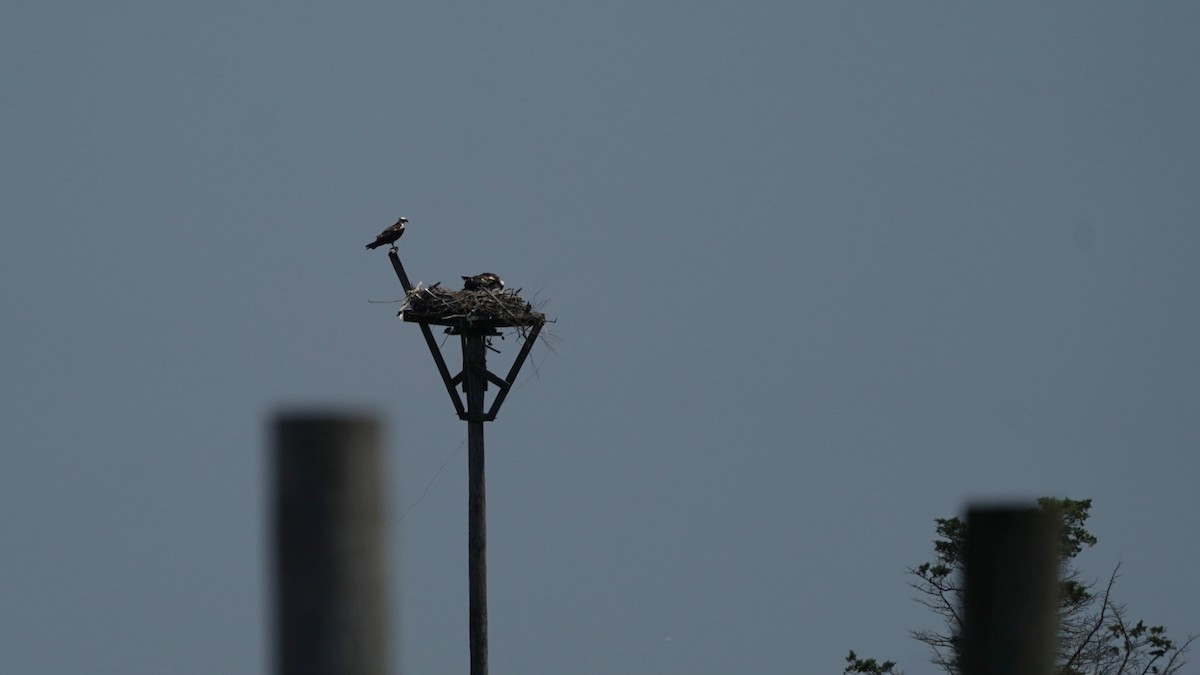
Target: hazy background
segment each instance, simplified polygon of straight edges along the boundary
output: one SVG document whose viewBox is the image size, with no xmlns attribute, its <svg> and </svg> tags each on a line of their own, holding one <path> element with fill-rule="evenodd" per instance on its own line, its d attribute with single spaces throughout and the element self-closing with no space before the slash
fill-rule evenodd
<svg viewBox="0 0 1200 675">
<path fill-rule="evenodd" d="M 397 661 L 408 674 L 464 672 L 467 661 L 465 438 L 417 329 L 394 317 L 400 290 L 384 253 L 362 247 L 400 214 L 412 219 L 401 250 L 414 283 L 491 270 L 549 304 L 557 353 L 539 347 L 488 436 L 491 655 L 493 673 L 841 673 L 846 650 L 898 660 L 911 674 L 933 671 L 907 630 L 937 625 L 906 586 L 905 567 L 929 559 L 934 517 L 954 515 L 973 497 L 1094 497 L 1092 527 L 1101 542 L 1081 563 L 1095 577 L 1124 562 L 1119 594 L 1131 611 L 1180 635 L 1200 631 L 1198 498 L 1200 226 L 1200 7 L 1192 3 L 1066 4 L 604 2 L 412 3 L 8 2 L 0 12 L 0 307 L 4 313 L 0 376 L 0 671 L 7 673 L 265 673 L 270 659 L 264 452 L 270 415 L 281 406 L 326 404 L 379 411 L 388 421 Z M 421 503 L 401 518 L 448 460 Z"/>
</svg>

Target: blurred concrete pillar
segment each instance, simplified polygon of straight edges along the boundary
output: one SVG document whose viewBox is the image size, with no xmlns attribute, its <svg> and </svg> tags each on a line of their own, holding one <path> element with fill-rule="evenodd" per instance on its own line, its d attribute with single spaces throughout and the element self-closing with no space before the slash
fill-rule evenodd
<svg viewBox="0 0 1200 675">
<path fill-rule="evenodd" d="M 374 417 L 315 413 L 278 414 L 274 423 L 273 474 L 274 665 L 277 675 L 384 675 L 387 669 L 387 613 L 386 608 L 383 464 L 380 424 Z"/>
<path fill-rule="evenodd" d="M 973 508 L 968 511 L 965 568 L 963 674 L 968 675 L 1051 675 L 1054 671 L 1057 637 L 1058 580 L 1057 571 L 1061 519 L 1055 512 L 1037 508 Z"/>
</svg>

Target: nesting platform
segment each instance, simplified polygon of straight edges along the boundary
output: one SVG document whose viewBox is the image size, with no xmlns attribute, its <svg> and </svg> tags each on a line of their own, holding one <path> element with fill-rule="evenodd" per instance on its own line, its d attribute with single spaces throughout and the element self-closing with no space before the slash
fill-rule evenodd
<svg viewBox="0 0 1200 675">
<path fill-rule="evenodd" d="M 542 326 L 546 321 L 545 315 L 534 310 L 533 306 L 519 295 L 518 290 L 466 290 L 454 291 L 436 286 L 426 288 L 417 287 L 407 292 L 400 314 L 404 321 L 450 327 L 453 333 L 505 328 L 529 329 Z"/>
</svg>

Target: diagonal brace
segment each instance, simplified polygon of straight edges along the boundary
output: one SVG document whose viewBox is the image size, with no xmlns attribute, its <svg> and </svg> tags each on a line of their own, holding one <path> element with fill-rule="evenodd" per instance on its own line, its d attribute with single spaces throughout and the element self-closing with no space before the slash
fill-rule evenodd
<svg viewBox="0 0 1200 675">
<path fill-rule="evenodd" d="M 389 258 L 406 294 L 414 289 L 413 288 L 404 268 L 397 254 L 397 249 L 394 247 L 389 250 L 388 255 Z"/>
<path fill-rule="evenodd" d="M 488 377 L 497 384 L 499 390 L 486 416 L 486 420 L 490 421 L 494 420 L 501 406 L 513 384 L 519 371 L 530 352 L 542 328 L 542 324 L 535 324 L 531 329 L 507 376 L 503 382 L 496 381 L 494 375 L 489 372 Z"/>
<path fill-rule="evenodd" d="M 463 403 L 455 385 L 463 376 L 462 372 L 452 378 L 439 348 L 427 323 L 419 323 L 420 328 L 451 399 L 459 418 L 464 418 L 466 413 Z"/>
<path fill-rule="evenodd" d="M 461 374 L 452 380 L 445 362 L 427 323 L 421 322 L 419 325 L 426 342 L 457 413 L 460 418 L 465 415 L 464 405 L 455 388 L 455 381 L 462 378 Z M 412 291 L 413 287 L 399 258 L 395 246 L 387 253 L 396 274 L 406 294 Z"/>
</svg>

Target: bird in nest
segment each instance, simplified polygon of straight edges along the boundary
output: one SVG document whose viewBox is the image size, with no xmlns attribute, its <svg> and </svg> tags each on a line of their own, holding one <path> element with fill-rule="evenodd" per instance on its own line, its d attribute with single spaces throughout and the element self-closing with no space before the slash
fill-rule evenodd
<svg viewBox="0 0 1200 675">
<path fill-rule="evenodd" d="M 395 249 L 395 243 L 404 233 L 405 229 L 405 225 L 409 220 L 404 217 L 400 217 L 394 224 L 386 228 L 378 235 L 374 241 L 366 245 L 366 249 L 374 249 L 387 244 L 391 244 Z"/>
<path fill-rule="evenodd" d="M 463 276 L 464 286 L 464 290 L 472 291 L 479 290 L 501 290 L 504 286 L 504 282 L 496 274 L 488 272 L 472 276 Z"/>
</svg>

